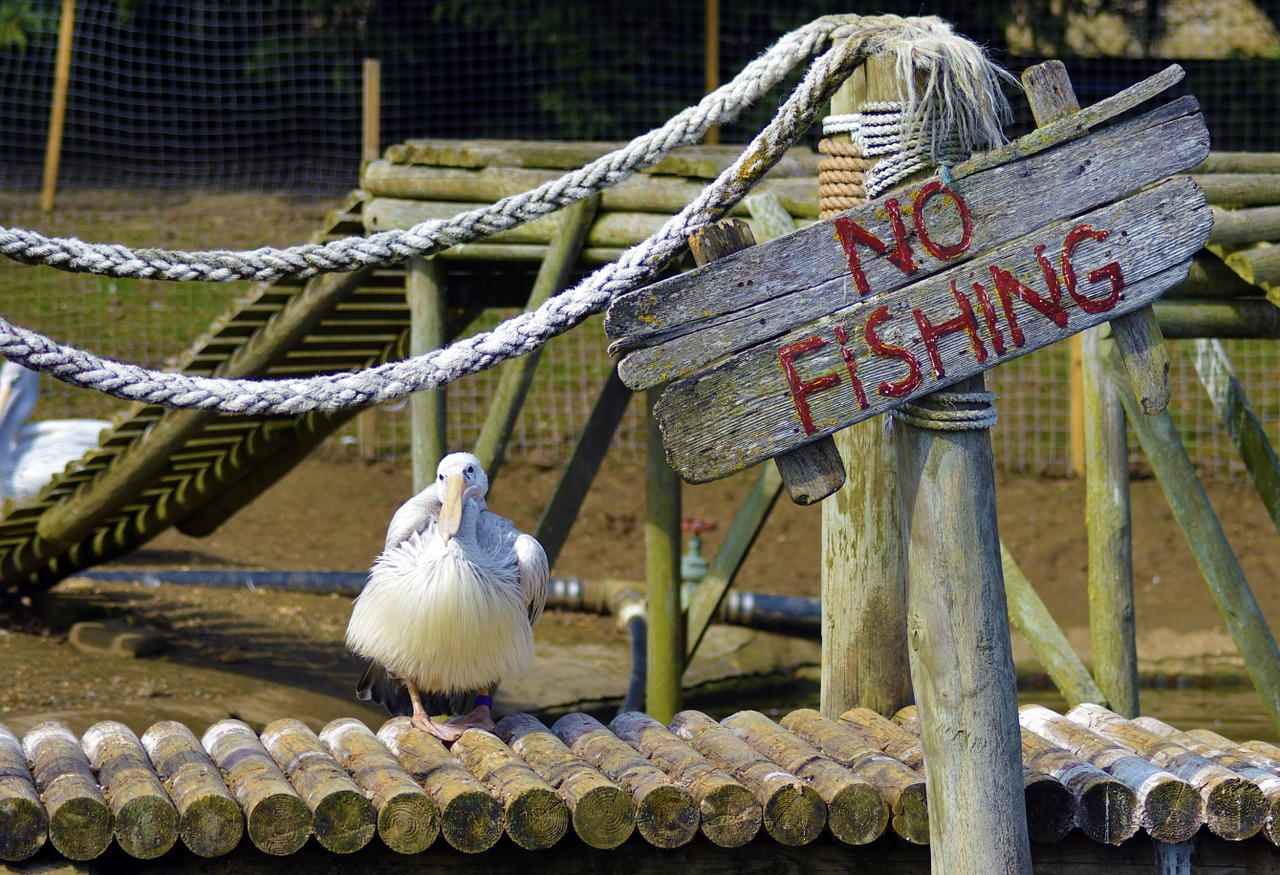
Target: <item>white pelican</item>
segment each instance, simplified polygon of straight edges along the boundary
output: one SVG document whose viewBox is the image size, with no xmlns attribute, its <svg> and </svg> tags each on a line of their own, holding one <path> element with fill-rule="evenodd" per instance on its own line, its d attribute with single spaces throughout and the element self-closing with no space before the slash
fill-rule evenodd
<svg viewBox="0 0 1280 875">
<path fill-rule="evenodd" d="M 533 657 L 532 626 L 541 615 L 547 598 L 548 562 L 542 547 L 532 536 L 519 532 L 510 521 L 486 510 L 487 478 L 477 457 L 468 453 L 453 453 L 439 463 L 436 482 L 404 504 L 391 519 L 385 545 L 354 605 L 346 636 L 347 647 L 371 661 L 356 687 L 358 697 L 382 703 L 393 715 L 411 712 L 414 724 L 449 744 L 471 726 L 492 730 L 489 689 L 505 678 L 527 673 Z M 433 720 L 429 712 L 447 701 L 450 713 L 460 713 L 473 692 L 476 702 L 471 712 L 444 723 Z"/>
<path fill-rule="evenodd" d="M 91 449 L 98 447 L 101 431 L 112 426 L 109 421 L 96 419 L 69 419 L 26 422 L 38 402 L 39 374 L 11 361 L 5 361 L 0 368 L 0 505 L 8 498 L 20 504 L 30 502 L 50 480 L 64 471 L 68 463 L 80 459 Z"/>
</svg>

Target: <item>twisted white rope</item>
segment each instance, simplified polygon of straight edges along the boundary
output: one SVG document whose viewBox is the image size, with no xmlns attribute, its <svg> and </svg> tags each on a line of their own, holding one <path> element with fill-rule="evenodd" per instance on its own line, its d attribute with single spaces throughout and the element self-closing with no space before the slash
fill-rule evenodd
<svg viewBox="0 0 1280 875">
<path fill-rule="evenodd" d="M 903 102 L 871 102 L 861 104 L 857 113 L 827 116 L 823 120 L 824 136 L 847 132 L 864 157 L 885 156 L 865 173 L 864 184 L 867 199 L 874 199 L 910 175 L 933 165 L 951 166 L 969 158 L 969 152 L 960 143 L 955 131 L 934 131 L 907 115 Z"/>
<path fill-rule="evenodd" d="M 937 64 L 979 50 L 938 18 L 828 16 L 787 35 L 728 84 L 653 132 L 561 179 L 449 220 L 433 220 L 412 229 L 282 250 L 191 253 L 144 250 L 44 237 L 33 232 L 0 228 L 0 253 L 21 261 L 108 275 L 187 280 L 271 279 L 395 264 L 413 255 L 429 255 L 545 215 L 618 181 L 700 137 L 711 125 L 732 119 L 802 60 L 831 45 L 814 63 L 772 120 L 726 171 L 650 238 L 535 310 L 499 324 L 494 330 L 417 357 L 357 372 L 283 380 L 236 380 L 160 372 L 100 358 L 0 319 L 0 354 L 69 383 L 132 401 L 236 414 L 293 416 L 384 402 L 439 385 L 531 351 L 604 309 L 612 297 L 646 284 L 685 247 L 688 235 L 722 217 L 812 124 L 837 88 L 867 56 L 888 53 L 911 60 L 923 44 L 931 47 L 919 56 Z M 907 109 L 916 101 L 949 100 L 949 72 L 928 69 L 929 88 L 917 95 L 912 77 Z M 1004 100 L 997 90 L 961 112 L 961 117 L 983 117 L 985 128 L 999 142 L 999 122 L 990 116 Z M 949 106 L 923 112 L 955 119 L 958 110 Z M 994 82 L 999 73 L 987 72 L 983 82 Z"/>
</svg>

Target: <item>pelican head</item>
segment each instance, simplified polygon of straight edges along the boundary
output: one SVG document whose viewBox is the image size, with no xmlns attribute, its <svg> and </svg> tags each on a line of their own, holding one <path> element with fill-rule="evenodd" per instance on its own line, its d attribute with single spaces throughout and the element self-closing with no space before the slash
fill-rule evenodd
<svg viewBox="0 0 1280 875">
<path fill-rule="evenodd" d="M 446 544 L 457 534 L 461 526 L 464 505 L 469 501 L 476 501 L 482 509 L 488 488 L 488 479 L 478 458 L 471 453 L 453 453 L 442 459 L 437 468 L 437 478 L 442 500 L 437 526 L 440 534 Z"/>
</svg>

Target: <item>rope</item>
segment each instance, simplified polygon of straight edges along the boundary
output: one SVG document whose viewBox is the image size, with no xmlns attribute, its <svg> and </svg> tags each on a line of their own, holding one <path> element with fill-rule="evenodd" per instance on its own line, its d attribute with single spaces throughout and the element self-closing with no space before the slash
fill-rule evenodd
<svg viewBox="0 0 1280 875">
<path fill-rule="evenodd" d="M 988 391 L 963 393 L 938 391 L 925 396 L 929 404 L 906 402 L 889 411 L 892 416 L 917 428 L 942 431 L 960 431 L 990 429 L 998 423 L 998 416 L 994 404 L 995 394 Z M 962 404 L 980 405 L 972 408 L 960 408 Z M 932 404 L 944 405 L 938 408 Z"/>
<path fill-rule="evenodd" d="M 654 131 L 560 179 L 448 220 L 433 220 L 410 229 L 280 250 L 185 252 L 138 250 L 0 227 L 0 253 L 22 262 L 119 277 L 222 282 L 243 279 L 262 281 L 397 264 L 414 255 L 430 255 L 546 215 L 618 182 L 681 146 L 697 141 L 710 126 L 732 119 L 807 58 L 823 50 L 773 118 L 730 167 L 654 235 L 535 310 L 442 350 L 356 372 L 283 380 L 233 380 L 154 371 L 101 358 L 0 319 L 0 355 L 79 387 L 97 390 L 128 401 L 233 414 L 297 416 L 312 411 L 328 412 L 390 401 L 420 390 L 431 389 L 531 351 L 604 309 L 613 297 L 647 284 L 686 247 L 687 236 L 721 218 L 792 146 L 858 64 L 872 55 L 893 54 L 906 70 L 904 112 L 919 107 L 921 118 L 959 125 L 967 134 L 1001 142 L 999 117 L 1008 108 L 997 86 L 1003 73 L 976 47 L 938 18 L 827 16 L 787 35 L 730 82 Z M 926 72 L 927 87 L 918 93 L 915 72 Z"/>
<path fill-rule="evenodd" d="M 823 124 L 824 135 L 847 134 L 864 157 L 885 156 L 865 173 L 864 186 L 867 199 L 873 199 L 910 175 L 935 165 L 951 166 L 970 157 L 954 131 L 935 132 L 907 114 L 903 102 L 869 102 L 861 104 L 857 113 L 825 117 Z"/>
<path fill-rule="evenodd" d="M 872 167 L 874 162 L 864 157 L 860 148 L 853 143 L 824 139 L 819 142 L 819 152 L 827 156 L 818 162 L 818 178 L 820 205 L 819 219 L 827 219 L 853 207 L 865 204 L 868 200 L 865 183 L 865 172 Z"/>
</svg>

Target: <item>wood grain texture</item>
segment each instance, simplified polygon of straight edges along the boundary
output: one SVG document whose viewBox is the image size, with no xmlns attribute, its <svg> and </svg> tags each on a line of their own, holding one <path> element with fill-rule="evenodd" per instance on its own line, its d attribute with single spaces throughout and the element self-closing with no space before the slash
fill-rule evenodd
<svg viewBox="0 0 1280 875">
<path fill-rule="evenodd" d="M 776 841 L 793 847 L 811 843 L 821 834 L 826 823 L 827 814 L 825 802 L 817 792 L 796 776 L 784 770 L 713 719 L 699 712 L 685 710 L 676 715 L 669 726 L 672 731 L 751 790 L 760 802 L 765 830 Z"/>
<path fill-rule="evenodd" d="M 245 815 L 249 838 L 258 849 L 270 855 L 282 856 L 294 853 L 305 843 L 312 830 L 312 813 L 266 750 L 255 732 L 244 721 L 224 720 L 210 726 L 202 738 L 202 744 L 213 762 L 221 771 L 228 787 L 235 796 Z"/>
<path fill-rule="evenodd" d="M 7 727 L 0 723 L 0 860 L 14 862 L 24 860 L 36 854 L 47 840 L 49 820 L 35 786 L 20 739 Z"/>
<path fill-rule="evenodd" d="M 621 712 L 608 726 L 621 739 L 640 752 L 681 786 L 686 787 L 698 802 L 701 832 L 716 845 L 730 848 L 745 845 L 755 837 L 762 823 L 763 809 L 755 795 L 728 773 L 652 717 L 640 712 Z"/>
<path fill-rule="evenodd" d="M 629 838 L 635 828 L 635 807 L 629 794 L 575 753 L 556 734 L 529 714 L 512 714 L 498 722 L 497 732 L 518 756 L 544 780 L 557 791 L 568 806 L 574 831 L 586 844 L 596 848 L 606 849 L 618 847 Z"/>
<path fill-rule="evenodd" d="M 377 833 L 386 845 L 399 853 L 414 854 L 426 850 L 440 833 L 440 813 L 434 801 L 365 724 L 353 718 L 339 718 L 326 725 L 318 736 L 334 758 L 348 773 L 368 798 L 376 813 Z"/>
<path fill-rule="evenodd" d="M 440 812 L 440 830 L 447 843 L 456 850 L 470 854 L 483 852 L 496 844 L 504 832 L 504 808 L 467 769 L 438 740 L 416 728 L 408 717 L 398 717 L 390 720 L 379 729 L 378 736 L 406 770 L 434 801 Z"/>
<path fill-rule="evenodd" d="M 1135 835 L 1140 828 L 1137 797 L 1131 788 L 1091 763 L 1022 726 L 1021 731 L 1024 763 L 1053 778 L 1069 790 L 1076 797 L 1076 824 L 1083 833 L 1095 841 L 1111 845 L 1118 845 Z"/>
<path fill-rule="evenodd" d="M 46 721 L 31 729 L 23 738 L 24 753 L 31 766 L 35 785 L 48 816 L 49 841 L 58 853 L 73 861 L 88 860 L 101 855 L 111 843 L 113 832 L 113 814 L 101 791 L 79 740 L 67 725 L 59 721 Z"/>
<path fill-rule="evenodd" d="M 524 763 L 513 751 L 492 734 L 478 730 L 471 730 L 465 733 L 452 745 L 451 752 L 503 805 L 506 834 L 519 846 L 527 850 L 538 850 L 552 847 L 563 838 L 570 825 L 570 813 L 565 803 L 553 788 Z"/>
<path fill-rule="evenodd" d="M 191 730 L 178 721 L 161 721 L 148 728 L 141 738 L 141 742 L 167 792 L 175 804 L 178 816 L 178 831 L 184 845 L 199 857 L 217 857 L 230 852 L 240 841 L 244 832 L 244 815 L 225 783 L 220 772 Z"/>
<path fill-rule="evenodd" d="M 89 727 L 81 743 L 98 778 L 103 794 L 112 810 L 115 836 L 121 848 L 137 859 L 153 859 L 166 853 L 178 840 L 178 813 L 156 774 L 139 738 L 124 723 L 105 721 Z"/>
<path fill-rule="evenodd" d="M 690 482 L 702 482 L 722 476 L 973 375 L 992 366 L 1154 301 L 1165 289 L 1184 278 L 1191 255 L 1203 245 L 1212 217 L 1198 191 L 1185 180 L 1172 180 L 1068 222 L 1053 223 L 1001 248 L 892 294 L 858 302 L 745 351 L 699 375 L 672 382 L 655 408 L 672 465 Z M 1022 334 L 1017 346 L 1009 326 L 1000 329 L 999 353 L 995 335 L 957 330 L 936 338 L 931 352 L 913 320 L 924 318 L 936 325 L 957 315 L 956 288 L 970 289 L 975 278 L 989 277 L 991 267 L 1028 279 L 1042 274 L 1037 247 L 1057 253 L 1067 238 L 1085 226 L 1113 231 L 1105 243 L 1083 248 L 1077 270 L 1101 280 L 1102 263 L 1114 264 L 1124 277 L 1124 292 L 1109 309 L 1088 313 L 1065 293 L 1053 320 L 1012 294 L 1010 306 Z M 807 393 L 804 402 L 814 430 L 808 434 L 779 356 L 782 350 L 802 350 L 795 367 L 800 381 L 830 377 L 829 385 Z M 851 357 L 868 402 L 864 408 L 847 373 Z M 873 341 L 902 349 L 903 353 L 873 352 Z M 1094 296 L 1106 292 L 1108 285 L 1086 287 Z M 904 357 L 909 354 L 916 364 L 912 371 Z"/>
<path fill-rule="evenodd" d="M 612 734 L 606 727 L 587 714 L 573 713 L 560 718 L 552 727 L 552 731 L 577 754 L 629 793 L 634 801 L 636 830 L 652 845 L 663 848 L 673 848 L 685 845 L 697 835 L 699 823 L 698 806 L 691 793 L 650 762 L 638 751 Z"/>
</svg>

